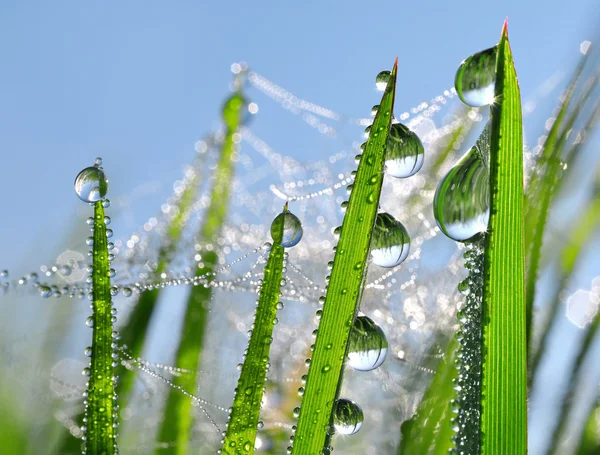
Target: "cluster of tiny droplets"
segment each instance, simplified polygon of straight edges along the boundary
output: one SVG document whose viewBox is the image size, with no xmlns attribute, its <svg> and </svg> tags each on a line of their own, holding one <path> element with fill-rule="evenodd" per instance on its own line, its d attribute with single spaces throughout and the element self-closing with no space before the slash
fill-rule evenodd
<svg viewBox="0 0 600 455">
<path fill-rule="evenodd" d="M 289 262 L 289 254 L 286 250 L 283 254 L 282 275 L 282 279 L 280 285 L 283 289 L 291 280 L 286 275 L 287 269 Z M 263 253 L 254 265 L 266 262 L 266 257 L 270 252 L 273 245 L 269 242 L 265 242 L 262 247 Z M 226 431 L 229 427 L 233 408 L 229 408 L 225 427 L 225 431 L 222 432 L 222 438 L 220 441 L 221 447 L 225 442 Z M 257 313 L 255 310 L 252 321 L 251 326 L 247 333 L 248 338 L 251 339 L 252 332 L 255 327 Z M 241 374 L 238 378 L 238 382 L 234 392 L 234 401 L 241 389 L 242 385 Z M 256 294 L 260 296 L 263 284 L 262 280 L 258 280 L 255 290 Z M 279 301 L 276 305 L 276 310 L 282 310 L 284 307 L 283 301 Z M 242 356 L 242 361 L 245 361 L 250 348 L 246 348 Z M 266 371 L 268 376 L 271 366 L 270 361 L 266 362 Z M 262 429 L 264 426 L 264 422 L 259 420 L 257 429 Z M 237 370 L 241 371 L 243 367 L 243 363 L 238 363 Z M 218 449 L 216 453 L 219 455 L 222 454 L 222 449 Z M 273 324 L 280 322 L 276 316 Z M 255 302 L 257 308 L 259 304 L 258 298 Z M 265 383 L 268 382 L 268 377 L 265 377 Z M 266 390 L 263 386 L 263 395 Z M 261 410 L 264 404 L 261 401 Z"/>
<path fill-rule="evenodd" d="M 454 454 L 465 455 L 479 453 L 481 440 L 481 427 L 480 423 L 481 411 L 482 387 L 481 367 L 482 361 L 482 333 L 483 315 L 482 298 L 483 294 L 484 240 L 480 238 L 467 244 L 467 249 L 464 255 L 465 261 L 465 266 L 469 272 L 469 276 L 458 284 L 458 290 L 466 297 L 463 307 L 457 312 L 460 328 L 456 335 L 460 344 L 456 360 L 458 375 L 453 381 L 456 392 L 456 399 L 451 402 L 453 411 L 457 415 L 451 419 L 455 433 L 454 438 Z"/>
<path fill-rule="evenodd" d="M 117 348 L 120 337 L 117 331 L 113 331 L 112 335 L 111 350 L 112 363 L 109 370 L 113 387 L 116 387 L 118 378 L 114 373 L 114 368 L 118 366 L 119 356 Z M 86 390 L 83 394 L 84 415 L 81 429 L 81 439 L 85 442 L 87 438 L 88 412 L 90 402 L 97 398 L 88 395 L 88 390 L 90 390 L 90 383 L 89 378 L 86 385 Z M 118 435 L 116 431 L 118 427 L 118 411 L 117 396 L 114 392 L 112 398 L 113 417 L 111 437 L 112 437 L 114 450 L 115 455 L 119 455 L 119 451 L 116 441 Z M 87 297 L 91 301 L 90 308 L 94 311 L 93 265 L 89 264 L 87 271 L 89 272 L 86 281 L 89 285 Z M 85 355 L 90 358 L 90 365 L 82 370 L 82 375 L 89 377 L 97 373 L 91 369 L 92 353 L 92 347 L 87 347 L 84 351 Z M 94 241 L 94 218 L 90 217 L 87 221 L 92 235 L 86 239 L 86 244 L 93 249 Z M 113 328 L 117 321 L 117 309 L 111 304 L 111 320 Z M 96 331 L 93 314 L 85 320 L 86 325 Z M 102 158 L 96 158 L 94 166 L 102 171 Z M 108 272 L 108 279 L 115 278 L 116 272 L 114 269 L 110 268 Z M 102 206 L 106 208 L 110 207 L 110 200 L 102 198 Z M 40 294 L 44 297 L 48 297 L 45 286 L 40 286 Z M 102 221 L 107 227 L 111 222 L 111 218 L 106 215 Z M 109 240 L 113 235 L 113 230 L 106 228 L 106 236 Z M 107 259 L 112 263 L 115 257 L 113 253 L 110 252 Z M 87 251 L 90 258 L 94 258 L 94 249 Z M 87 451 L 84 443 L 82 446 L 82 455 L 86 455 Z M 108 251 L 112 251 L 113 246 L 112 242 L 108 242 Z M 102 378 L 102 372 L 98 370 L 98 379 Z"/>
</svg>

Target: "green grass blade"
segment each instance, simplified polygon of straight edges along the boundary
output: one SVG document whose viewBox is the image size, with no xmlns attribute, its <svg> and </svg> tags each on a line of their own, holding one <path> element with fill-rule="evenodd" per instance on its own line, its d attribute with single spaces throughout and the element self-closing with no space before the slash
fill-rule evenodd
<svg viewBox="0 0 600 455">
<path fill-rule="evenodd" d="M 505 23 L 499 45 L 496 69 L 495 102 L 492 106 L 490 157 L 490 182 L 491 194 L 490 217 L 485 254 L 483 303 L 484 307 L 484 337 L 483 390 L 485 396 L 482 403 L 482 453 L 488 455 L 526 454 L 527 450 L 527 386 L 524 265 L 523 236 L 523 150 L 521 105 L 519 89 Z"/>
<path fill-rule="evenodd" d="M 594 455 L 600 453 L 600 396 L 597 400 L 595 405 L 591 408 L 587 418 L 579 441 L 579 445 L 576 452 L 576 455 Z"/>
<path fill-rule="evenodd" d="M 383 177 L 386 143 L 392 120 L 397 67 L 397 62 L 393 69 L 372 126 L 368 141 L 360 161 L 344 219 L 335 255 L 311 362 L 293 444 L 293 454 L 298 455 L 311 455 L 323 453 L 328 438 L 327 433 L 330 427 L 333 404 L 337 396 L 346 355 L 349 334 L 359 305 L 364 273 L 366 269 L 372 231 L 376 218 Z"/>
<path fill-rule="evenodd" d="M 223 114 L 227 128 L 222 146 L 220 159 L 217 165 L 210 201 L 199 237 L 201 246 L 202 263 L 196 269 L 196 276 L 213 277 L 218 263 L 216 241 L 226 217 L 232 183 L 234 167 L 232 156 L 237 148 L 234 139 L 234 135 L 241 124 L 245 102 L 240 92 L 236 92 L 225 104 Z M 192 287 L 187 303 L 179 346 L 176 355 L 175 366 L 195 371 L 199 365 L 208 313 L 208 306 L 212 296 L 212 287 L 200 285 Z M 181 455 L 187 453 L 187 446 L 193 421 L 191 400 L 176 389 L 170 388 L 161 426 L 158 435 L 158 441 L 170 443 L 168 449 L 156 449 L 158 455 Z M 175 377 L 173 383 L 191 393 L 195 392 L 197 378 L 193 375 Z"/>
<path fill-rule="evenodd" d="M 573 399 L 579 383 L 581 368 L 586 358 L 590 348 L 598 333 L 598 328 L 600 325 L 600 312 L 597 313 L 589 327 L 587 328 L 583 339 L 579 347 L 574 364 L 571 370 L 568 384 L 568 388 L 562 399 L 561 408 L 557 427 L 553 433 L 551 446 L 548 453 L 551 455 L 556 455 L 560 453 L 560 444 L 564 436 L 567 423 L 569 422 L 572 409 Z"/>
<path fill-rule="evenodd" d="M 254 453 L 260 410 L 266 378 L 268 360 L 280 294 L 284 260 L 284 249 L 278 242 L 274 240 L 264 272 L 263 282 L 256 311 L 254 326 L 238 382 L 231 412 L 229 416 L 227 431 L 222 446 L 222 453 L 228 455 L 234 455 L 242 453 L 250 455 Z M 284 217 L 276 218 L 277 225 L 273 228 L 280 231 L 279 239 L 283 237 Z M 287 203 L 283 212 L 287 212 Z"/>
<path fill-rule="evenodd" d="M 113 367 L 113 350 L 112 346 L 113 340 L 112 303 L 111 303 L 108 249 L 103 201 L 97 201 L 94 205 L 93 282 L 93 337 L 91 349 L 91 361 L 87 392 L 87 407 L 85 413 L 84 425 L 87 429 L 85 445 L 87 455 L 111 455 L 116 452 L 115 429 L 113 425 L 117 418 L 114 398 L 115 390 Z"/>
<path fill-rule="evenodd" d="M 424 455 L 447 455 L 449 450 L 452 446 L 452 403 L 455 393 L 453 380 L 457 375 L 457 370 L 454 362 L 458 344 L 454 337 L 448 344 L 443 358 L 439 363 L 433 378 L 419 405 L 417 411 L 413 417 L 402 424 L 401 429 L 402 437 L 396 454 L 401 455 L 419 454 Z"/>
</svg>

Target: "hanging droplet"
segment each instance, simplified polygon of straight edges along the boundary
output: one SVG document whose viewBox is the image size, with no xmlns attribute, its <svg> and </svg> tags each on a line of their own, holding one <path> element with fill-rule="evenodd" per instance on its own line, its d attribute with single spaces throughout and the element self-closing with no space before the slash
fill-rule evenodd
<svg viewBox="0 0 600 455">
<path fill-rule="evenodd" d="M 374 105 L 371 110 L 371 115 L 374 116 L 376 115 L 378 111 L 380 106 L 378 105 Z"/>
<path fill-rule="evenodd" d="M 395 267 L 404 261 L 408 257 L 410 246 L 410 237 L 404 225 L 386 212 L 378 213 L 372 233 L 371 244 L 371 256 L 374 264 L 383 267 Z"/>
<path fill-rule="evenodd" d="M 52 294 L 52 290 L 49 286 L 43 285 L 39 288 L 41 298 L 42 297 L 45 298 L 46 298 L 50 297 Z"/>
<path fill-rule="evenodd" d="M 468 240 L 480 233 L 486 231 L 489 220 L 490 201 L 489 172 L 487 163 L 489 152 L 489 140 L 490 124 L 488 123 L 475 145 L 467 152 L 439 183 L 434 197 L 433 208 L 436 222 L 445 235 L 456 241 L 463 241 Z"/>
<path fill-rule="evenodd" d="M 77 195 L 83 202 L 92 203 L 102 200 L 106 195 L 108 188 L 108 181 L 103 171 L 99 168 L 95 166 L 84 168 L 77 176 L 74 183 L 74 188 Z"/>
<path fill-rule="evenodd" d="M 357 316 L 354 322 L 350 333 L 348 351 L 348 364 L 356 370 L 363 371 L 370 371 L 375 369 L 382 365 L 387 355 L 388 347 L 388 341 L 382 329 L 372 320 L 365 316 Z"/>
<path fill-rule="evenodd" d="M 376 77 L 376 86 L 377 90 L 382 91 L 384 91 L 387 85 L 391 75 L 390 71 L 384 70 L 386 71 L 381 71 Z"/>
<path fill-rule="evenodd" d="M 386 152 L 385 169 L 386 173 L 394 177 L 401 178 L 410 177 L 419 171 L 423 165 L 424 161 L 424 148 L 422 143 L 418 136 L 407 127 L 400 123 L 394 123 L 391 126 L 386 146 Z"/>
<path fill-rule="evenodd" d="M 273 221 L 271 227 L 271 235 L 275 243 L 279 244 L 286 248 L 292 247 L 298 244 L 301 239 L 303 234 L 303 230 L 301 222 L 295 215 L 288 211 L 287 204 L 283 211 Z"/>
<path fill-rule="evenodd" d="M 455 78 L 455 88 L 461 100 L 466 104 L 473 107 L 479 107 L 489 105 L 493 103 L 496 77 L 496 70 L 497 46 L 490 48 L 472 55 L 462 62 L 457 71 Z"/>
<path fill-rule="evenodd" d="M 359 405 L 350 400 L 341 398 L 335 401 L 333 409 L 333 424 L 336 432 L 345 435 L 349 435 L 357 433 L 360 429 L 364 420 L 363 412 Z"/>
</svg>

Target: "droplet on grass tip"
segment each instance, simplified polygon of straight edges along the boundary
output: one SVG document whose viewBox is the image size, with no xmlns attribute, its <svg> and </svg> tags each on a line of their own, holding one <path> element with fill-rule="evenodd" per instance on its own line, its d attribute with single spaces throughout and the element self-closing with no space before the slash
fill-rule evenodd
<svg viewBox="0 0 600 455">
<path fill-rule="evenodd" d="M 347 399 L 342 398 L 335 401 L 333 409 L 333 425 L 336 432 L 345 435 L 351 435 L 357 433 L 362 426 L 364 419 L 364 415 L 362 410 L 359 405 L 352 401 Z"/>
<path fill-rule="evenodd" d="M 386 70 L 384 70 L 379 73 L 376 77 L 376 86 L 377 90 L 382 91 L 384 91 L 388 83 L 391 76 L 391 72 Z"/>
<path fill-rule="evenodd" d="M 395 267 L 404 261 L 408 257 L 410 246 L 410 237 L 404 225 L 386 212 L 378 213 L 372 233 L 371 244 L 371 256 L 374 264 L 383 267 Z"/>
<path fill-rule="evenodd" d="M 74 188 L 77 195 L 83 202 L 92 203 L 102 200 L 106 195 L 108 188 L 108 181 L 102 169 L 96 166 L 84 168 L 77 176 L 74 183 Z"/>
<path fill-rule="evenodd" d="M 301 222 L 295 215 L 288 211 L 286 206 L 283 212 L 278 215 L 273 221 L 271 225 L 271 235 L 275 243 L 287 248 L 297 245 L 301 239 L 303 234 L 303 230 Z"/>
<path fill-rule="evenodd" d="M 358 316 L 354 321 L 352 329 L 350 333 L 348 351 L 348 364 L 356 370 L 363 371 L 370 371 L 375 369 L 382 365 L 387 355 L 388 347 L 388 342 L 384 332 L 374 321 L 365 316 Z"/>
<path fill-rule="evenodd" d="M 462 62 L 457 71 L 455 78 L 455 88 L 461 100 L 466 104 L 473 107 L 479 107 L 489 105 L 493 103 L 494 97 L 496 74 L 497 45 L 493 47 L 473 54 Z"/>
<path fill-rule="evenodd" d="M 410 177 L 418 172 L 424 164 L 424 148 L 422 143 L 418 136 L 406 126 L 400 123 L 395 123 L 391 125 L 386 146 L 385 168 L 385 172 L 393 177 L 402 178 Z"/>
</svg>

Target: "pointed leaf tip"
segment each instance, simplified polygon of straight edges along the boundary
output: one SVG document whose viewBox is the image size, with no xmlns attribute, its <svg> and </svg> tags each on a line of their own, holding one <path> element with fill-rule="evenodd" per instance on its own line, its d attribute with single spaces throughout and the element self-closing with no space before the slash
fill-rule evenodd
<svg viewBox="0 0 600 455">
<path fill-rule="evenodd" d="M 502 36 L 504 36 L 508 37 L 508 17 L 506 17 L 504 22 L 503 25 L 502 32 Z"/>
<path fill-rule="evenodd" d="M 283 208 L 283 211 L 288 211 L 289 203 L 289 201 L 286 201 Z"/>
</svg>

